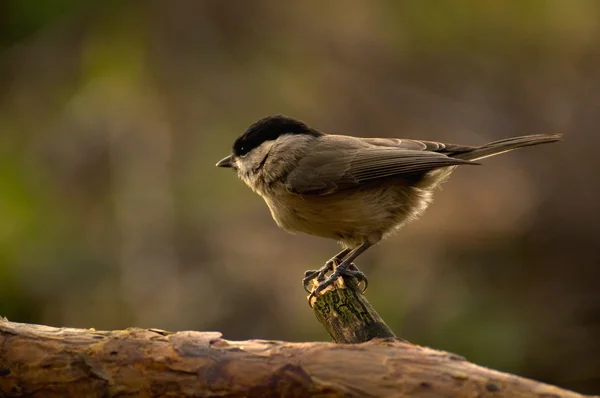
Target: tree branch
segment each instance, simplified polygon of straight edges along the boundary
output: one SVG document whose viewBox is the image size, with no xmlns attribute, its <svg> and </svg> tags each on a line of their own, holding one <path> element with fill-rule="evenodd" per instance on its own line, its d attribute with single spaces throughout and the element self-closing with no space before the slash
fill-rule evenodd
<svg viewBox="0 0 600 398">
<path fill-rule="evenodd" d="M 346 281 L 341 277 L 315 297 L 311 298 L 309 303 L 313 309 L 318 320 L 336 343 L 360 343 L 369 341 L 375 338 L 392 338 L 396 337 L 388 326 L 370 304 L 362 293 L 354 280 Z M 316 288 L 318 282 L 315 278 L 312 289 Z"/>
<path fill-rule="evenodd" d="M 395 339 L 376 339 L 364 344 L 342 345 L 330 343 L 294 343 L 254 340 L 239 342 L 225 340 L 216 332 L 184 332 L 172 333 L 158 330 L 132 329 L 121 331 L 99 331 L 13 323 L 0 318 L 0 396 L 23 397 L 102 397 L 113 396 L 162 397 L 166 396 L 183 397 L 193 396 L 212 397 L 306 397 L 310 396 L 333 397 L 405 397 L 416 396 L 439 397 L 528 397 L 565 398 L 584 397 L 579 394 L 530 380 L 480 367 L 454 355 L 401 342 Z"/>
</svg>

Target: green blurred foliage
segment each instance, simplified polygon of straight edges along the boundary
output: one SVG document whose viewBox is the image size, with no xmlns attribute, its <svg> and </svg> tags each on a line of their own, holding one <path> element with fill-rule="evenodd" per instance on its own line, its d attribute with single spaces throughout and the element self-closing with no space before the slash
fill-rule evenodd
<svg viewBox="0 0 600 398">
<path fill-rule="evenodd" d="M 0 314 L 16 321 L 106 329 L 136 326 L 169 329 L 221 330 L 230 339 L 267 338 L 300 341 L 327 338 L 306 304 L 300 281 L 304 269 L 317 267 L 338 249 L 333 242 L 278 231 L 261 199 L 251 193 L 232 173 L 214 168 L 214 163 L 229 152 L 233 140 L 253 121 L 270 113 L 290 114 L 324 131 L 369 136 L 398 136 L 476 144 L 513 135 L 562 130 L 568 139 L 551 147 L 533 148 L 489 160 L 480 169 L 457 171 L 425 216 L 362 257 L 359 265 L 370 278 L 369 299 L 396 333 L 418 344 L 449 350 L 476 362 L 585 392 L 600 390 L 600 312 L 597 202 L 600 186 L 596 153 L 600 82 L 600 3 L 593 1 L 437 1 L 355 0 L 323 2 L 229 1 L 210 0 L 97 2 L 64 0 L 8 1 L 0 3 Z"/>
<path fill-rule="evenodd" d="M 78 0 L 40 0 L 30 1 L 8 0 L 0 4 L 1 15 L 0 20 L 0 48 L 10 45 L 25 38 L 29 37 L 55 20 L 60 18 L 73 9 L 81 5 L 82 2 Z"/>
</svg>

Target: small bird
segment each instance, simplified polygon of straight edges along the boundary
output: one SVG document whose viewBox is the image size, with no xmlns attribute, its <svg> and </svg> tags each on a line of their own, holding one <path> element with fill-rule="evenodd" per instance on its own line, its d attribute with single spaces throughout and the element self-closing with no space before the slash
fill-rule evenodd
<svg viewBox="0 0 600 398">
<path fill-rule="evenodd" d="M 304 288 L 314 297 L 340 277 L 353 277 L 367 286 L 367 278 L 352 263 L 365 251 L 404 225 L 422 214 L 431 202 L 434 189 L 449 177 L 458 165 L 478 165 L 473 161 L 524 147 L 554 142 L 562 139 L 562 134 L 538 134 L 505 139 L 480 146 L 469 146 L 419 140 L 392 138 L 364 138 L 342 135 L 325 134 L 296 119 L 275 114 L 256 121 L 234 142 L 231 154 L 218 162 L 215 166 L 233 168 L 244 183 L 265 200 L 277 225 L 288 232 L 299 232 L 339 241 L 344 249 L 317 270 L 307 271 L 303 280 Z M 316 277 L 318 284 L 310 293 L 308 285 Z"/>
</svg>

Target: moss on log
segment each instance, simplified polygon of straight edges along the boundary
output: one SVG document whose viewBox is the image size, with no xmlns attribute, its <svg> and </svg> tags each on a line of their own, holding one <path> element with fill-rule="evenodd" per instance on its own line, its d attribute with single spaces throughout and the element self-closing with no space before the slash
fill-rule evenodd
<svg viewBox="0 0 600 398">
<path fill-rule="evenodd" d="M 310 304 L 318 320 L 336 343 L 359 343 L 366 342 L 374 338 L 395 338 L 395 335 L 369 303 L 354 281 L 346 282 L 340 278 L 316 297 L 310 298 Z M 317 286 L 315 281 L 313 288 Z"/>
</svg>

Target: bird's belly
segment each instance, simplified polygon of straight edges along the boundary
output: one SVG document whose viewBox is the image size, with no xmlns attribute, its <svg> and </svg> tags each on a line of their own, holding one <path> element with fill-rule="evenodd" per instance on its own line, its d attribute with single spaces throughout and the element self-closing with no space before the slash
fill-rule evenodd
<svg viewBox="0 0 600 398">
<path fill-rule="evenodd" d="M 365 241 L 375 243 L 380 240 L 386 235 L 423 211 L 429 202 L 430 192 L 407 186 L 393 185 L 378 188 L 349 190 L 329 195 L 297 195 L 288 193 L 278 196 L 264 196 L 274 219 L 279 226 L 289 232 L 301 232 L 321 237 L 339 240 L 351 248 Z"/>
</svg>

